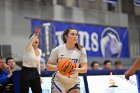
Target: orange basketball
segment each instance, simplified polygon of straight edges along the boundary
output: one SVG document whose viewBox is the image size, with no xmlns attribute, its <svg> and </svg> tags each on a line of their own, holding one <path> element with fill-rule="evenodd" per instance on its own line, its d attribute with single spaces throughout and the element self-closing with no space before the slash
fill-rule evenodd
<svg viewBox="0 0 140 93">
<path fill-rule="evenodd" d="M 62 74 L 66 76 L 68 76 L 72 74 L 73 71 L 74 73 L 74 69 L 72 68 L 76 68 L 76 63 L 73 62 L 72 59 L 68 58 L 63 58 L 61 59 L 60 59 L 57 65 L 58 71 Z"/>
</svg>

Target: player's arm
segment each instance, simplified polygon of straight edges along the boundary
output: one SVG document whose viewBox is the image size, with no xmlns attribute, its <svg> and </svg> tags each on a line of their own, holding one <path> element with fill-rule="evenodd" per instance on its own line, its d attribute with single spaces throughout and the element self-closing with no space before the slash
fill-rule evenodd
<svg viewBox="0 0 140 93">
<path fill-rule="evenodd" d="M 130 69 L 135 70 L 139 68 L 140 68 L 140 56 L 135 60 L 134 64 L 130 67 Z"/>
<path fill-rule="evenodd" d="M 52 71 L 57 70 L 57 65 L 53 65 L 51 61 L 49 59 L 46 65 L 46 69 Z"/>
<path fill-rule="evenodd" d="M 57 70 L 57 64 L 56 66 L 58 57 L 58 50 L 59 52 L 58 48 L 54 48 L 56 49 L 53 49 L 48 60 L 47 64 L 46 65 L 46 69 L 48 70 L 52 70 L 50 71 L 54 70 Z"/>
<path fill-rule="evenodd" d="M 84 47 L 81 51 L 81 56 L 79 61 L 80 61 L 81 68 L 77 68 L 76 71 L 79 73 L 86 73 L 87 71 L 88 66 L 87 65 L 87 56 L 85 48 Z"/>
<path fill-rule="evenodd" d="M 28 41 L 26 45 L 26 49 L 29 50 L 27 49 L 31 49 L 33 41 L 34 41 L 35 37 L 39 35 L 40 29 L 39 28 L 35 28 L 34 30 L 34 34 L 32 34 Z"/>
<path fill-rule="evenodd" d="M 80 66 L 81 64 L 81 67 L 76 69 L 77 72 L 80 73 L 86 73 L 87 71 L 87 62 L 81 62 Z"/>
<path fill-rule="evenodd" d="M 127 79 L 129 79 L 129 76 L 133 75 L 133 73 L 134 75 L 136 71 L 139 67 L 140 69 L 140 56 L 139 56 L 132 65 L 125 73 L 126 80 Z"/>
</svg>

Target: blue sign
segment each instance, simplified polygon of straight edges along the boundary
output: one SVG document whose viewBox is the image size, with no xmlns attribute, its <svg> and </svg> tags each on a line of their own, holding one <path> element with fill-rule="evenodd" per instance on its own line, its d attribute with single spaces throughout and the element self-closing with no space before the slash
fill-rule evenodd
<svg viewBox="0 0 140 93">
<path fill-rule="evenodd" d="M 47 51 L 46 46 L 46 45 L 50 44 L 50 43 L 56 44 L 56 46 L 63 44 L 62 38 L 62 34 L 65 29 L 69 27 L 73 27 L 77 29 L 78 30 L 79 38 L 79 43 L 85 47 L 88 56 L 99 57 L 129 57 L 129 52 L 128 35 L 128 29 L 124 27 L 117 27 L 105 26 L 90 24 L 72 23 L 67 22 L 49 21 L 44 20 L 32 19 L 31 23 L 33 28 L 36 26 L 40 26 L 42 30 L 42 46 L 44 47 L 41 47 L 43 51 Z M 45 36 L 48 35 L 48 37 Z M 48 41 L 49 38 L 49 43 Z M 51 42 L 50 41 L 51 38 Z M 45 43 L 47 42 L 47 44 Z M 49 52 L 48 53 L 49 55 Z"/>
<path fill-rule="evenodd" d="M 115 4 L 119 1 L 117 0 L 102 0 L 107 3 L 111 3 Z"/>
<path fill-rule="evenodd" d="M 134 0 L 134 5 L 136 6 L 140 6 L 140 0 Z"/>
</svg>

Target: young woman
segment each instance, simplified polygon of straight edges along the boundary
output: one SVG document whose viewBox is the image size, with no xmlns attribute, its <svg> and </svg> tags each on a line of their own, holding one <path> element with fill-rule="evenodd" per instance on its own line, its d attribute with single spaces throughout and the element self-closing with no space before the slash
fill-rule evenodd
<svg viewBox="0 0 140 93">
<path fill-rule="evenodd" d="M 39 37 L 38 37 L 40 30 L 39 28 L 35 28 L 35 33 L 32 35 L 30 37 L 26 45 L 24 53 L 23 62 L 23 66 L 21 72 L 20 89 L 21 87 L 20 93 L 28 93 L 29 91 L 29 87 L 31 87 L 32 92 L 35 93 L 42 93 L 40 78 L 40 60 L 42 52 L 41 51 L 38 47 L 39 43 Z"/>
<path fill-rule="evenodd" d="M 82 46 L 77 43 L 78 41 L 78 31 L 74 28 L 70 27 L 66 29 L 63 34 L 63 39 L 64 43 L 63 45 L 59 45 L 59 46 L 52 50 L 51 54 L 46 65 L 47 66 L 47 70 L 57 70 L 57 60 L 61 58 L 66 57 L 70 58 L 75 62 L 77 66 L 74 73 L 73 74 L 69 76 L 66 76 L 62 75 L 59 71 L 55 71 L 57 72 L 53 74 L 52 79 L 52 93 L 80 93 L 80 84 L 78 76 L 78 73 L 86 73 L 87 71 L 87 58 L 86 51 Z M 80 64 L 80 66 L 82 67 L 78 68 Z"/>
</svg>

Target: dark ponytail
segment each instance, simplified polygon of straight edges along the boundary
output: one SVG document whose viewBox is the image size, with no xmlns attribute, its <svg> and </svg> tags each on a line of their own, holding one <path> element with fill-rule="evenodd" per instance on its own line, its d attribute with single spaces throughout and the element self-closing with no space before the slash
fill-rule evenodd
<svg viewBox="0 0 140 93">
<path fill-rule="evenodd" d="M 75 45 L 78 50 L 82 50 L 83 46 L 77 43 Z"/>
</svg>

